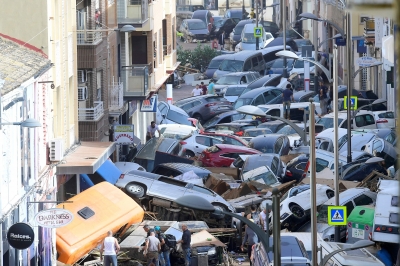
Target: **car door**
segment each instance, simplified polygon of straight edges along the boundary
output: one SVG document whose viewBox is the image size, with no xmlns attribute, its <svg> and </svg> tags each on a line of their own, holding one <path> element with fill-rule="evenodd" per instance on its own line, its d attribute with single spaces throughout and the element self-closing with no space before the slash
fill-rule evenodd
<svg viewBox="0 0 400 266">
<path fill-rule="evenodd" d="M 366 115 L 363 115 L 366 122 L 365 128 L 370 128 L 372 129 L 377 128 L 376 123 L 374 118 L 375 117 L 369 114 L 364 114 Z"/>
<path fill-rule="evenodd" d="M 199 154 L 202 153 L 203 150 L 213 145 L 218 144 L 222 144 L 222 141 L 212 137 L 208 136 L 196 136 L 195 138 L 195 142 L 196 142 L 193 148 L 193 150 L 195 154 Z"/>
<path fill-rule="evenodd" d="M 184 195 L 186 190 L 186 182 L 184 182 L 171 178 L 162 176 L 159 179 L 152 183 L 151 187 L 149 189 L 152 195 L 161 198 L 170 200 L 174 200 Z"/>
<path fill-rule="evenodd" d="M 263 94 L 265 101 L 266 104 L 271 104 L 275 97 L 275 96 L 272 92 L 272 90 L 267 90 L 269 91 L 265 91 Z"/>
</svg>

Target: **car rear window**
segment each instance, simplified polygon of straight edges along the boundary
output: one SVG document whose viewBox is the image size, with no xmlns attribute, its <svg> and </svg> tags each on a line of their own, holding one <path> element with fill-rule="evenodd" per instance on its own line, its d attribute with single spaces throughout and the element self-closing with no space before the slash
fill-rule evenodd
<svg viewBox="0 0 400 266">
<path fill-rule="evenodd" d="M 380 118 L 387 118 L 394 119 L 394 113 L 392 112 L 384 112 L 386 113 L 382 113 L 377 116 Z"/>
</svg>

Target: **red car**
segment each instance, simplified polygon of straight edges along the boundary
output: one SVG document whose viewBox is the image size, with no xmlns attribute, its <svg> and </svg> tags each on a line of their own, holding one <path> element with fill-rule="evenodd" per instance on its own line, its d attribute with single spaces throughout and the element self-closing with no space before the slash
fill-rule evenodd
<svg viewBox="0 0 400 266">
<path fill-rule="evenodd" d="M 201 131 L 200 134 L 209 136 L 222 140 L 223 144 L 229 144 L 239 146 L 248 146 L 248 141 L 239 137 L 235 135 L 225 134 L 221 133 L 207 132 Z"/>
<path fill-rule="evenodd" d="M 199 159 L 202 163 L 202 167 L 229 167 L 234 160 L 240 155 L 247 154 L 249 155 L 254 154 L 260 154 L 261 152 L 257 150 L 243 146 L 239 146 L 226 144 L 217 144 L 205 149 L 200 155 Z"/>
</svg>

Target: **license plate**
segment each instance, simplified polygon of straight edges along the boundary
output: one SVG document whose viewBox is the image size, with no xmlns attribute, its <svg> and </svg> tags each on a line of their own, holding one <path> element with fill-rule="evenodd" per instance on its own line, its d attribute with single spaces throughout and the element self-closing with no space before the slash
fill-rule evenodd
<svg viewBox="0 0 400 266">
<path fill-rule="evenodd" d="M 352 228 L 352 237 L 355 238 L 364 239 L 364 231 L 365 230 L 361 229 Z"/>
<path fill-rule="evenodd" d="M 229 109 L 229 107 L 219 107 L 219 109 Z"/>
</svg>

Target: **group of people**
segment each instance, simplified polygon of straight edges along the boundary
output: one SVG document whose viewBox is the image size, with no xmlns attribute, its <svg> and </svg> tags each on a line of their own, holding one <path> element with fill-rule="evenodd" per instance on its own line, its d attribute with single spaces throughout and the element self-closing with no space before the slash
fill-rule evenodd
<svg viewBox="0 0 400 266">
<path fill-rule="evenodd" d="M 205 82 L 201 82 L 201 84 L 196 84 L 196 86 L 192 91 L 191 95 L 194 96 L 198 96 L 210 94 L 210 95 L 214 95 L 215 93 L 214 88 L 214 84 L 212 80 L 211 80 L 208 86 L 208 87 L 203 83 Z"/>
</svg>

